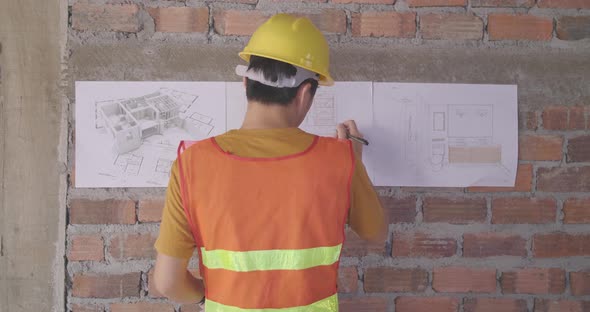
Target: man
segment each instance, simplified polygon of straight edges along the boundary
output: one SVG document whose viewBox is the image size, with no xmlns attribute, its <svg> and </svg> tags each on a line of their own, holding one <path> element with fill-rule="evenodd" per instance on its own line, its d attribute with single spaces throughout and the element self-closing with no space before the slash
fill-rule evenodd
<svg viewBox="0 0 590 312">
<path fill-rule="evenodd" d="M 206 311 L 258 311 L 287 308 L 291 311 L 337 311 L 337 271 L 346 222 L 362 238 L 370 240 L 382 239 L 385 229 L 381 205 L 361 161 L 362 146 L 347 139 L 350 135 L 361 136 L 353 121 L 347 121 L 336 128 L 337 138 L 321 138 L 298 129 L 311 106 L 318 85 L 333 85 L 328 69 L 329 53 L 327 42 L 321 33 L 308 19 L 278 13 L 258 28 L 240 56 L 250 64 L 247 68 L 238 66 L 236 72 L 243 76 L 248 100 L 247 112 L 241 128 L 210 139 L 191 144 L 181 143 L 178 159 L 173 166 L 159 236 L 155 246 L 158 252 L 153 281 L 157 289 L 170 299 L 182 303 L 205 302 Z M 201 280 L 194 277 L 186 268 L 195 248 L 199 250 Z"/>
</svg>

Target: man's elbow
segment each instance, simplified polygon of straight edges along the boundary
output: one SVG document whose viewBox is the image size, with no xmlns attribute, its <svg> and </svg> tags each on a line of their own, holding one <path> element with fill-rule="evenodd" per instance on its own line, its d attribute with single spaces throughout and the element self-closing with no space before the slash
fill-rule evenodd
<svg viewBox="0 0 590 312">
<path fill-rule="evenodd" d="M 162 296 L 174 301 L 176 299 L 178 291 L 178 284 L 171 279 L 158 273 L 157 268 L 153 274 L 152 281 L 155 290 Z"/>
</svg>

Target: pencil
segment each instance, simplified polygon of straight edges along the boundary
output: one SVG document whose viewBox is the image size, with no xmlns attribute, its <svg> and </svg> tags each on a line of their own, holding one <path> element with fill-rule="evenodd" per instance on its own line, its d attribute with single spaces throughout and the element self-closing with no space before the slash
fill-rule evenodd
<svg viewBox="0 0 590 312">
<path fill-rule="evenodd" d="M 369 144 L 369 143 L 366 139 L 354 136 L 350 134 L 348 134 L 348 138 L 353 140 L 364 145 L 368 146 Z"/>
</svg>

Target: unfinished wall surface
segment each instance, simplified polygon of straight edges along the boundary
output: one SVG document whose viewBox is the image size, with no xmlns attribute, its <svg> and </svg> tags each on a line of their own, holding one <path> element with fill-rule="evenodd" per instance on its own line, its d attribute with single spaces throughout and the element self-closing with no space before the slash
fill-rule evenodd
<svg viewBox="0 0 590 312">
<path fill-rule="evenodd" d="M 515 188 L 379 188 L 390 224 L 387 242 L 366 244 L 350 233 L 344 248 L 339 284 L 342 311 L 450 312 L 515 311 L 590 311 L 590 80 L 590 0 L 378 0 L 286 1 L 240 0 L 232 1 L 70 0 L 69 52 L 70 84 L 75 80 L 239 80 L 232 72 L 239 61 L 237 54 L 255 28 L 274 12 L 289 12 L 309 16 L 327 36 L 332 48 L 332 71 L 336 80 L 469 83 L 519 84 L 520 161 Z M 73 132 L 70 128 L 67 246 L 67 312 L 196 311 L 196 306 L 178 306 L 161 298 L 149 282 L 155 254 L 152 246 L 157 235 L 164 195 L 164 189 L 75 189 Z M 73 89 L 69 88 L 72 112 L 75 101 Z M 72 128 L 76 121 L 70 116 Z"/>
<path fill-rule="evenodd" d="M 62 57 L 65 49 L 67 28 L 67 3 L 59 0 L 37 1 L 33 0 L 13 1 L 1 0 L 0 5 L 0 312 L 63 311 L 65 298 L 64 267 L 66 212 L 66 195 L 67 105 L 62 86 Z"/>
</svg>

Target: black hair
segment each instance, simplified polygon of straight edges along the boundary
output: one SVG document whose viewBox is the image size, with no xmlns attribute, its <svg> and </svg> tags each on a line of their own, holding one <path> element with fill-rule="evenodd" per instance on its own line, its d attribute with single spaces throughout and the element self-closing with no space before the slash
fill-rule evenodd
<svg viewBox="0 0 590 312">
<path fill-rule="evenodd" d="M 318 86 L 318 81 L 314 79 L 306 79 L 300 86 L 291 88 L 280 88 L 268 86 L 256 81 L 246 78 L 246 94 L 248 101 L 254 101 L 268 105 L 273 104 L 286 105 L 290 103 L 296 96 L 298 89 L 306 83 L 311 83 L 311 95 L 314 96 Z M 265 79 L 275 82 L 284 77 L 289 78 L 295 76 L 297 71 L 296 67 L 290 64 L 272 59 L 256 56 L 251 56 L 248 69 L 252 69 L 262 72 Z"/>
</svg>

